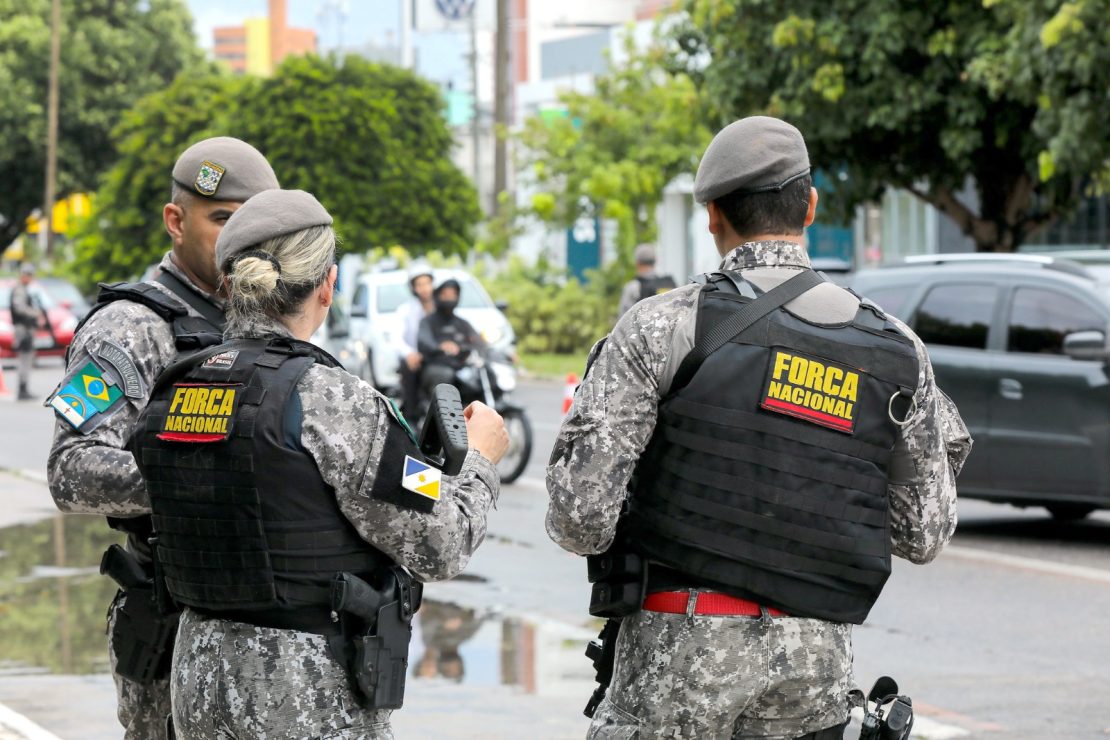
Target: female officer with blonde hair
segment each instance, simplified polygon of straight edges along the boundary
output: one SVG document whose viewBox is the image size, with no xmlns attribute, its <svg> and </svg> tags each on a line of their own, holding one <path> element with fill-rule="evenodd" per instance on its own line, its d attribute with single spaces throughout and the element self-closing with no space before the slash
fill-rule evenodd
<svg viewBox="0 0 1110 740">
<path fill-rule="evenodd" d="M 151 494 L 160 578 L 169 596 L 184 606 L 171 678 L 174 725 L 178 738 L 389 738 L 389 711 L 401 704 L 387 674 L 407 648 L 407 621 L 418 602 L 419 585 L 408 582 L 409 571 L 420 581 L 448 578 L 460 572 L 485 536 L 487 511 L 500 490 L 495 464 L 508 446 L 500 416 L 480 403 L 464 410 L 471 449 L 457 477 L 447 477 L 424 462 L 407 426 L 387 400 L 307 341 L 325 318 L 334 296 L 337 269 L 331 217 L 310 193 L 271 189 L 249 199 L 229 220 L 217 241 L 217 261 L 228 297 L 228 321 L 224 345 L 198 353 L 165 371 L 130 443 Z M 350 574 L 371 585 L 382 598 L 364 623 L 333 608 L 332 592 L 345 583 L 337 574 Z M 359 641 L 376 627 L 381 635 L 394 624 L 393 639 Z"/>
</svg>

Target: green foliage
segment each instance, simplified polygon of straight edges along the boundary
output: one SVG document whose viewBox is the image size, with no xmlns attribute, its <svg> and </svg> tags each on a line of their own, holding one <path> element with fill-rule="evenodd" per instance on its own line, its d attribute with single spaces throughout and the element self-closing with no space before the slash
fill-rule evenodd
<svg viewBox="0 0 1110 740">
<path fill-rule="evenodd" d="M 562 92 L 559 100 L 566 108 L 566 117 L 534 117 L 526 121 L 520 138 L 525 147 L 524 164 L 529 167 L 539 190 L 532 200 L 532 215 L 552 225 L 569 226 L 582 214 L 582 203 L 588 203 L 598 213 L 617 222 L 620 258 L 627 271 L 630 265 L 631 250 L 637 243 L 654 239 L 656 226 L 655 209 L 661 200 L 664 187 L 679 174 L 693 172 L 710 137 L 702 110 L 702 100 L 688 74 L 668 72 L 661 63 L 665 56 L 661 46 L 637 53 L 630 39 L 626 42 L 628 62 L 597 78 L 594 93 Z"/>
<path fill-rule="evenodd" d="M 93 201 L 92 215 L 80 224 L 74 240 L 74 256 L 68 267 L 71 278 L 90 289 L 99 280 L 116 280 L 140 275 L 146 267 L 157 262 L 171 244 L 163 226 L 161 212 L 171 193 L 170 173 L 177 158 L 188 145 L 204 138 L 222 133 L 220 112 L 231 110 L 244 89 L 257 84 L 257 80 L 230 77 L 211 67 L 203 73 L 181 76 L 164 90 L 145 98 L 126 114 L 114 133 L 119 153 L 118 161 L 105 175 Z"/>
<path fill-rule="evenodd" d="M 95 188 L 99 175 L 116 159 L 116 147 L 111 132 L 125 112 L 142 96 L 165 87 L 178 73 L 199 63 L 203 57 L 191 31 L 191 18 L 183 0 L 63 0 L 59 88 L 58 196 Z M 0 173 L 0 245 L 7 245 L 23 228 L 26 218 L 43 203 L 45 165 L 47 93 L 50 39 L 50 0 L 0 0 Z"/>
<path fill-rule="evenodd" d="M 984 250 L 1011 250 L 1036 229 L 1071 209 L 1090 178 L 1106 172 L 1110 150 L 1110 119 L 1105 114 L 1110 78 L 1110 32 L 1105 22 L 1110 0 L 1045 0 L 964 0 L 942 3 L 890 3 L 883 0 L 686 0 L 687 20 L 673 31 L 679 65 L 688 68 L 716 109 L 716 122 L 722 124 L 746 115 L 764 113 L 785 118 L 803 130 L 815 166 L 847 175 L 821 203 L 842 218 L 863 201 L 877 199 L 888 185 L 907 189 L 946 212 Z M 980 206 L 976 213 L 956 198 L 970 177 L 978 190 Z"/>
<path fill-rule="evenodd" d="M 483 277 L 483 283 L 491 295 L 508 303 L 507 315 L 517 337 L 519 350 L 524 354 L 568 354 L 585 352 L 611 329 L 616 304 L 599 284 L 599 276 L 594 276 L 585 286 L 574 279 L 567 280 L 552 271 L 544 260 L 531 267 L 516 258 L 512 258 L 507 269 L 492 277 Z"/>
<path fill-rule="evenodd" d="M 408 71 L 351 56 L 342 61 L 312 56 L 288 58 L 270 78 L 234 78 L 213 70 L 180 78 L 169 87 L 142 100 L 115 131 L 121 155 L 117 164 L 108 172 L 94 202 L 94 213 L 77 235 L 73 277 L 85 283 L 136 275 L 160 258 L 169 246 L 160 215 L 170 193 L 170 172 L 177 157 L 189 144 L 211 135 L 232 135 L 246 140 L 267 155 L 283 188 L 312 191 L 332 214 L 345 251 L 361 252 L 403 244 L 411 252 L 465 253 L 473 243 L 473 225 L 480 217 L 476 193 L 469 181 L 450 161 L 451 134 L 442 115 L 442 100 L 436 87 Z"/>
<path fill-rule="evenodd" d="M 437 87 L 410 71 L 350 56 L 341 61 L 311 56 L 288 58 L 271 77 L 248 89 L 226 128 L 230 134 L 251 142 L 267 155 L 283 187 L 309 190 L 330 210 L 348 251 L 362 252 L 374 246 L 401 244 L 416 254 L 435 249 L 448 253 L 465 253 L 474 243 L 473 225 L 481 218 L 476 192 L 468 179 L 449 159 L 453 140 L 443 115 L 444 102 Z"/>
</svg>

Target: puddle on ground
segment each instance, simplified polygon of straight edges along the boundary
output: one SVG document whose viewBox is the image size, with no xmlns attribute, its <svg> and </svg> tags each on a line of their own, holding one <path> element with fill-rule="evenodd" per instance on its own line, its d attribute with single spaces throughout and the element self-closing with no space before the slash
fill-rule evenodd
<svg viewBox="0 0 1110 740">
<path fill-rule="evenodd" d="M 414 680 L 445 680 L 473 685 L 506 685 L 516 687 L 527 693 L 545 696 L 573 694 L 587 698 L 594 676 L 592 664 L 583 654 L 587 643 L 597 632 L 553 621 L 505 617 L 494 613 L 425 599 L 414 621 L 414 636 L 410 651 L 410 674 Z"/>
<path fill-rule="evenodd" d="M 48 673 L 83 674 L 108 672 L 106 612 L 116 590 L 114 582 L 98 573 L 99 560 L 108 545 L 123 541 L 123 536 L 109 529 L 101 517 L 60 515 L 38 523 L 0 529 L 0 675 Z M 442 680 L 477 685 L 507 685 L 537 695 L 580 694 L 593 682 L 593 669 L 584 654 L 586 644 L 597 632 L 552 621 L 505 617 L 497 613 L 426 599 L 414 621 L 414 637 L 410 650 L 410 674 L 414 680 Z M 463 576 L 460 580 L 485 580 Z"/>
<path fill-rule="evenodd" d="M 37 523 L 0 529 L 0 674 L 53 673 L 82 674 L 108 672 L 107 641 L 105 630 L 107 609 L 116 591 L 114 583 L 97 573 L 101 555 L 108 545 L 122 541 L 123 536 L 109 529 L 102 517 L 59 515 Z"/>
</svg>

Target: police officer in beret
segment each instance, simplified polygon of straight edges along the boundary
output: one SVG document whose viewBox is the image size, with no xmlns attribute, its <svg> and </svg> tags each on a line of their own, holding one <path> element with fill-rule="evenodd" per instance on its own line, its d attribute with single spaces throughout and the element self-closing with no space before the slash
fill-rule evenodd
<svg viewBox="0 0 1110 740">
<path fill-rule="evenodd" d="M 640 244 L 634 251 L 633 256 L 635 264 L 636 276 L 623 287 L 618 309 L 618 317 L 624 315 L 633 305 L 649 297 L 663 293 L 676 287 L 674 280 L 668 275 L 658 275 L 655 270 L 656 260 L 655 248 L 650 244 Z"/>
<path fill-rule="evenodd" d="M 592 612 L 620 619 L 611 684 L 592 717 L 591 738 L 668 737 L 793 739 L 841 737 L 853 701 L 851 627 L 864 621 L 891 571 L 891 554 L 918 563 L 929 563 L 948 542 L 956 526 L 956 479 L 972 443 L 954 404 L 938 389 L 925 347 L 906 325 L 813 272 L 803 241 L 819 202 L 805 144 L 799 130 L 776 118 L 757 116 L 736 121 L 719 132 L 704 153 L 695 181 L 695 197 L 708 211 L 709 227 L 723 260 L 718 271 L 676 290 L 639 302 L 596 347 L 549 461 L 547 532 L 564 549 L 596 558 Z"/>
<path fill-rule="evenodd" d="M 390 710 L 400 706 L 410 625 L 420 581 L 449 578 L 460 572 L 485 536 L 487 511 L 499 495 L 497 463 L 509 443 L 499 415 L 479 402 L 464 410 L 470 446 L 457 476 L 450 477 L 424 462 L 409 429 L 391 402 L 307 340 L 325 319 L 335 294 L 337 271 L 332 217 L 310 193 L 272 189 L 255 196 L 234 213 L 218 238 L 216 257 L 228 295 L 228 320 L 224 343 L 181 360 L 160 377 L 130 445 L 146 481 L 155 526 L 155 557 L 169 597 L 184 606 L 172 671 L 173 718 L 178 738 L 390 738 Z M 335 595 L 360 591 L 377 594 L 355 609 Z"/>
<path fill-rule="evenodd" d="M 122 585 L 109 613 L 109 645 L 118 698 L 118 715 L 128 738 L 163 738 L 170 709 L 168 671 L 176 618 L 163 616 L 152 605 L 151 577 L 149 503 L 138 468 L 125 445 L 157 375 L 183 353 L 220 341 L 224 322 L 224 302 L 217 294 L 218 280 L 214 260 L 216 237 L 227 220 L 251 195 L 280 186 L 267 159 L 250 144 L 227 136 L 199 141 L 182 152 L 172 170 L 170 201 L 161 214 L 173 248 L 161 259 L 158 276 L 148 282 L 102 285 L 97 303 L 78 328 L 67 354 L 66 376 L 48 402 L 58 417 L 48 464 L 49 486 L 56 505 L 65 512 L 107 515 L 110 526 L 128 534 L 127 550 L 112 549 L 106 554 L 103 569 Z"/>
</svg>

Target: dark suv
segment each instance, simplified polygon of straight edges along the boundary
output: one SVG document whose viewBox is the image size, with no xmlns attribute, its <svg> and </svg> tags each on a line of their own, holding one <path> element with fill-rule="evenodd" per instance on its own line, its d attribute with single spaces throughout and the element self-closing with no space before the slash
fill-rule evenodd
<svg viewBox="0 0 1110 740">
<path fill-rule="evenodd" d="M 1098 508 L 1110 508 L 1110 345 L 1107 338 L 1110 321 L 1110 264 L 1087 264 L 1040 255 L 940 255 L 908 259 L 906 265 L 858 272 L 850 286 L 907 323 L 928 346 L 939 386 L 955 401 L 976 442 L 959 479 L 959 495 L 1026 506 L 1044 506 L 1058 519 L 1079 519 Z"/>
</svg>

